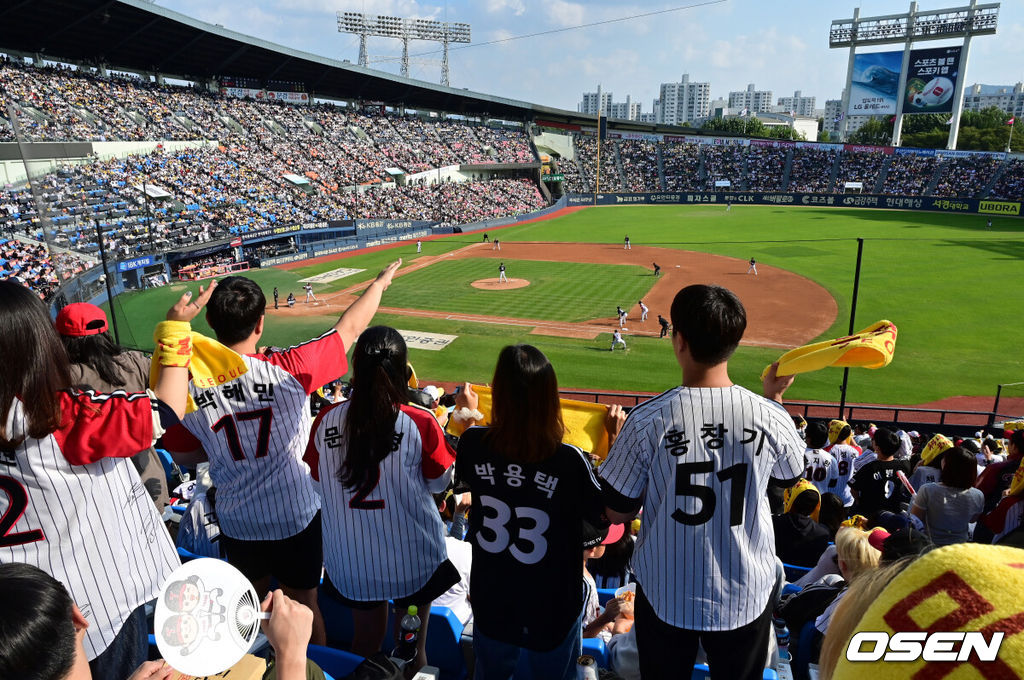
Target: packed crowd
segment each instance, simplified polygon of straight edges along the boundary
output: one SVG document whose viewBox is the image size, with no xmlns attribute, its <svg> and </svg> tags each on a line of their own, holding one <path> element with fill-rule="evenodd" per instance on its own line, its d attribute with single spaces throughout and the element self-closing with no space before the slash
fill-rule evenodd
<svg viewBox="0 0 1024 680">
<path fill-rule="evenodd" d="M 777 191 L 782 188 L 783 174 L 779 169 L 785 167 L 788 153 L 788 149 L 784 148 L 761 146 L 750 146 L 747 152 L 747 179 L 748 189 L 752 191 Z"/>
<path fill-rule="evenodd" d="M 701 146 L 694 144 L 681 143 L 677 144 L 663 144 L 662 149 L 666 191 L 690 190 L 699 188 L 699 173 L 701 165 Z"/>
<path fill-rule="evenodd" d="M 111 344 L 102 309 L 70 304 L 52 323 L 43 305 L 23 288 L 0 282 L 0 305 L 13 322 L 0 327 L 0 347 L 19 355 L 0 422 L 0 442 L 18 464 L 6 470 L 26 493 L 26 511 L 0 551 L 3 578 L 51 575 L 69 604 L 55 610 L 23 603 L 33 589 L 5 601 L 17 624 L 51 618 L 34 630 L 77 639 L 73 655 L 18 653 L 0 658 L 4 676 L 63 680 L 67 668 L 38 669 L 43 657 L 57 665 L 88 662 L 94 677 L 124 680 L 145 657 L 131 638 L 147 632 L 145 609 L 179 559 L 157 513 L 168 495 L 163 469 L 145 467 L 158 440 L 180 465 L 203 467 L 178 534 L 191 551 L 226 559 L 250 579 L 262 600 L 274 578 L 289 594 L 275 593 L 266 630 L 272 646 L 281 647 L 273 619 L 302 614 L 300 647 L 333 639 L 318 602 L 351 611 L 354 633 L 345 643 L 360 657 L 388 649 L 389 599 L 399 611 L 418 606 L 420 626 L 415 644 L 398 644 L 392 653 L 411 670 L 425 665 L 430 610 L 444 605 L 467 627 L 478 680 L 507 679 L 524 656 L 535 678 L 576 679 L 582 638 L 602 641 L 614 679 L 673 680 L 704 658 L 716 676 L 759 679 L 762 669 L 790 662 L 794 678 L 816 660 L 823 680 L 858 677 L 843 653 L 855 631 L 877 630 L 876 600 L 898 601 L 939 573 L 993 579 L 1012 596 L 992 599 L 1000 617 L 1020 617 L 1024 534 L 1024 429 L 958 440 L 890 427 L 790 417 L 780 402 L 794 380 L 768 368 L 759 395 L 731 383 L 728 363 L 747 326 L 744 307 L 730 290 L 698 284 L 680 290 L 671 304 L 672 352 L 683 384 L 632 408 L 628 416 L 616 405 L 595 416 L 604 432 L 567 445 L 563 419 L 582 415 L 559 400 L 555 367 L 533 345 L 508 346 L 498 354 L 487 406 L 468 382 L 451 395 L 412 383 L 404 337 L 389 326 L 368 327 L 402 261 L 388 266 L 324 335 L 286 350 L 260 348 L 267 299 L 256 283 L 229 276 L 193 298 L 182 296 L 156 331 L 159 378 L 147 394 L 102 397 L 83 388 L 136 390 L 148 383 L 147 361 Z M 207 323 L 228 351 L 217 355 L 240 377 L 202 389 L 205 347 L 189 345 L 190 322 L 205 306 Z M 96 520 L 69 532 L 65 507 L 97 494 L 131 498 L 131 509 L 96 507 Z M 133 558 L 133 579 L 98 569 L 110 536 Z M 9 640 L 19 625 L 0 627 L 0 647 L 43 648 L 42 632 Z M 292 648 L 277 649 L 281 680 L 306 677 L 303 662 L 289 676 Z M 32 404 L 53 405 L 59 425 L 42 423 Z M 51 376 L 32 373 L 40 357 L 56 367 Z M 509 601 L 543 601 L 544 616 Z M 188 627 L 166 628 L 191 649 Z M 896 632 L 915 620 L 885 619 Z M 1003 661 L 1019 672 L 1021 659 L 1007 653 Z M 351 348 L 351 384 L 341 387 Z M 59 627 L 60 617 L 89 624 Z M 142 481 L 148 494 L 127 493 Z M 0 499 L 9 512 L 15 496 Z"/>
<path fill-rule="evenodd" d="M 621 160 L 623 175 L 623 190 L 629 192 L 639 192 L 648 191 L 647 187 L 660 187 L 661 183 L 658 166 L 658 146 L 656 142 L 633 140 L 624 140 L 619 143 L 619 156 Z"/>
<path fill-rule="evenodd" d="M 744 147 L 724 145 L 722 146 L 706 146 L 703 151 L 705 180 L 704 185 L 705 190 L 715 190 L 717 181 L 729 181 L 729 190 L 738 191 L 745 190 L 746 184 L 744 173 Z"/>
<path fill-rule="evenodd" d="M 63 282 L 95 266 L 95 262 L 73 253 L 65 252 L 51 252 L 42 244 L 0 237 L 0 281 L 7 280 L 22 284 L 33 291 L 44 301 L 49 301 Z"/>
<path fill-rule="evenodd" d="M 829 181 L 832 169 L 836 159 L 836 152 L 831 150 L 807 148 L 794 148 L 793 153 L 788 190 L 796 192 L 818 192 L 823 193 L 829 191 Z"/>
<path fill-rule="evenodd" d="M 837 193 L 844 193 L 846 182 L 861 182 L 863 193 L 876 193 L 876 187 L 879 175 L 889 156 L 881 153 L 845 151 L 841 154 L 839 166 L 833 191 Z"/>
<path fill-rule="evenodd" d="M 981 190 L 986 187 L 999 165 L 1003 161 L 987 157 L 969 157 L 948 159 L 943 162 L 935 188 L 931 193 L 935 196 L 964 198 L 978 196 Z"/>
<path fill-rule="evenodd" d="M 936 171 L 937 165 L 934 158 L 925 156 L 909 155 L 896 155 L 892 157 L 881 193 L 907 195 L 923 195 L 928 184 Z"/>
<path fill-rule="evenodd" d="M 1024 162 L 1020 159 L 1014 159 L 1008 164 L 1003 173 L 997 181 L 989 194 L 989 198 L 996 199 L 1013 200 L 1017 200 L 1024 196 Z"/>
<path fill-rule="evenodd" d="M 606 140 L 601 144 L 599 178 L 597 165 L 598 157 L 598 147 L 596 138 L 584 135 L 574 136 L 576 159 L 584 184 L 587 188 L 584 193 L 593 192 L 595 186 L 599 180 L 601 192 L 616 192 L 623 191 L 623 179 L 619 170 L 618 159 L 618 142 L 611 140 Z"/>
</svg>

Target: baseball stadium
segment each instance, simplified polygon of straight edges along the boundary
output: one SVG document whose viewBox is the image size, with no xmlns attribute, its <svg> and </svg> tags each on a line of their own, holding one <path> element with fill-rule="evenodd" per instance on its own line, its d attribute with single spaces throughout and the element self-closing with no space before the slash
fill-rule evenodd
<svg viewBox="0 0 1024 680">
<path fill-rule="evenodd" d="M 76 653 L 97 678 L 259 677 L 276 650 L 279 678 L 300 677 L 283 660 L 310 659 L 309 677 L 415 678 L 794 678 L 937 677 L 1019 677 L 1024 671 L 1020 625 L 1024 527 L 1024 362 L 1016 338 L 1024 289 L 1024 154 L 1013 140 L 1014 110 L 997 120 L 1006 150 L 970 148 L 965 73 L 972 38 L 997 40 L 998 2 L 838 20 L 816 29 L 850 57 L 843 99 L 819 121 L 791 110 L 762 117 L 728 106 L 699 125 L 561 108 L 448 85 L 448 43 L 472 43 L 468 24 L 337 11 L 338 30 L 361 37 L 359 64 L 288 47 L 142 0 L 28 0 L 0 6 L 0 344 L 6 355 L 0 444 L 0 596 L 29 618 L 37 589 L 53 588 L 76 616 L 63 671 L 31 667 L 56 639 L 18 639 L 0 622 L 0 677 L 65 678 Z M 229 659 L 211 622 L 178 608 L 165 620 L 162 590 L 173 569 L 211 558 L 232 564 L 254 599 L 236 656 L 218 666 L 191 665 L 198 657 Z M 43 428 L 27 406 L 52 346 L 26 318 L 44 308 L 61 366 L 90 363 L 81 341 L 101 335 L 112 357 L 142 356 L 142 383 L 46 379 L 62 395 Z M 545 625 L 491 612 L 496 574 L 523 587 L 549 574 L 552 615 Z M 356 417 L 380 417 L 358 394 L 393 395 L 387 360 L 370 381 L 365 371 L 390 351 L 401 357 L 409 404 L 390 403 L 383 430 L 357 433 Z M 136 569 L 105 562 L 111 583 L 139 576 L 123 593 L 80 567 L 51 567 L 69 553 L 102 554 L 106 544 L 139 561 Z M 408 76 L 411 38 L 444 44 L 442 85 Z M 72 532 L 87 516 L 58 519 L 55 505 L 100 506 L 124 492 L 129 501 L 102 516 L 124 530 Z M 373 67 L 365 57 L 367 36 L 405 40 L 402 75 Z M 961 634 L 949 655 L 903 656 L 895 635 Z M 556 454 L 517 454 L 493 432 L 535 443 L 557 426 Z M 515 357 L 558 375 L 550 394 L 505 364 Z M 907 143 L 923 116 L 949 118 L 932 147 Z M 570 541 L 575 562 L 535 550 L 550 521 L 552 534 Z M 143 416 L 101 415 L 120 406 L 109 392 L 146 407 Z M 863 142 L 853 123 L 887 126 L 887 141 Z M 892 90 L 895 109 L 857 109 Z M 81 484 L 80 496 L 62 497 L 57 478 Z M 280 631 L 289 624 L 306 631 L 299 647 Z M 872 655 L 859 635 L 885 630 Z M 928 71 L 939 49 L 954 71 Z M 250 388 L 261 409 L 236 411 Z M 561 398 L 561 415 L 534 411 Z M 168 384 L 180 378 L 181 414 Z M 224 459 L 252 468 L 228 473 Z"/>
</svg>

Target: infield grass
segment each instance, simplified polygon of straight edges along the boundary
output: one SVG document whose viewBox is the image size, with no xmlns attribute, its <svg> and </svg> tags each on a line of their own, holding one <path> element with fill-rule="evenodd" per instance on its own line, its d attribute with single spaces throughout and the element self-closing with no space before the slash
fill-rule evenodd
<svg viewBox="0 0 1024 680">
<path fill-rule="evenodd" d="M 865 239 L 856 328 L 887 317 L 899 327 L 894 362 L 881 371 L 851 370 L 850 402 L 916 404 L 954 395 L 994 395 L 996 383 L 1024 380 L 1024 361 L 1018 339 L 1022 331 L 1020 301 L 1024 296 L 1024 221 L 994 217 L 992 230 L 985 230 L 986 217 L 892 211 L 736 206 L 727 214 L 722 206 L 613 207 L 584 210 L 553 220 L 493 231 L 504 241 L 620 243 L 627 232 L 634 244 L 708 252 L 771 265 L 811 278 L 827 288 L 839 304 L 838 319 L 822 338 L 844 335 L 848 328 L 858 237 Z M 626 336 L 630 352 L 609 352 L 610 335 L 592 341 L 534 335 L 521 327 L 382 315 L 374 321 L 407 329 L 459 335 L 451 346 L 439 352 L 410 350 L 419 376 L 435 380 L 489 380 L 499 348 L 513 342 L 530 342 L 550 356 L 563 387 L 657 392 L 679 383 L 679 373 L 666 340 Z M 473 314 L 571 320 L 613 315 L 616 299 L 636 300 L 647 288 L 631 289 L 634 281 L 650 285 L 629 266 L 508 261 L 509 276 L 531 279 L 527 268 L 543 265 L 545 283 L 502 293 L 494 303 L 484 298 L 473 300 Z M 456 306 L 480 290 L 462 288 L 467 280 L 497 277 L 496 261 L 468 259 L 436 264 L 398 279 L 383 299 L 386 306 L 461 311 Z M 384 263 L 398 256 L 415 257 L 415 244 L 402 244 L 393 249 L 356 255 L 287 272 L 273 269 L 249 272 L 267 293 L 277 284 L 284 298 L 290 289 L 302 300 L 299 279 L 339 267 L 366 268 L 364 272 L 315 289 L 337 290 L 372 277 Z M 147 347 L 152 330 L 182 286 L 121 295 L 116 303 L 131 327 L 123 341 Z M 317 335 L 335 322 L 333 317 L 305 317 L 291 320 L 268 319 L 265 343 L 286 345 Z M 800 377 L 786 397 L 838 401 L 842 369 L 827 369 Z M 732 379 L 756 390 L 761 369 L 780 354 L 779 350 L 741 346 L 731 362 Z M 463 234 L 423 243 L 425 255 L 441 254 L 479 240 L 478 234 Z M 582 284 L 583 278 L 606 267 L 612 270 Z M 573 300 L 556 300 L 555 294 L 569 294 Z"/>
</svg>

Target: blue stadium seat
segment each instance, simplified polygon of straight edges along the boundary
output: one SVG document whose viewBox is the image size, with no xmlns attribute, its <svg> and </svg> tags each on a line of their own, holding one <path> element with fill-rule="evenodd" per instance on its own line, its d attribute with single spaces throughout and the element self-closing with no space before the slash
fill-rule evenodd
<svg viewBox="0 0 1024 680">
<path fill-rule="evenodd" d="M 810 571 L 814 567 L 807 567 L 783 563 L 786 580 L 791 582 L 797 580 Z"/>
<path fill-rule="evenodd" d="M 341 650 L 310 644 L 307 649 L 307 658 L 313 661 L 330 677 L 341 679 L 348 675 L 363 661 L 363 657 Z"/>
<path fill-rule="evenodd" d="M 705 664 L 695 664 L 691 678 L 691 680 L 707 680 L 710 678 L 709 667 Z M 766 669 L 763 671 L 762 680 L 778 680 L 778 673 L 773 669 Z"/>
<path fill-rule="evenodd" d="M 791 583 L 786 583 L 781 592 L 782 596 L 800 592 L 802 589 L 802 587 L 795 585 Z"/>
<path fill-rule="evenodd" d="M 616 589 L 602 588 L 598 588 L 598 594 L 599 604 L 603 607 L 609 600 L 614 598 L 615 596 Z"/>
<path fill-rule="evenodd" d="M 181 547 L 177 547 L 177 551 L 180 559 L 184 563 L 191 561 L 195 559 L 199 559 L 203 557 L 202 555 L 198 555 L 186 549 Z"/>
<path fill-rule="evenodd" d="M 791 649 L 794 653 L 791 662 L 791 666 L 794 678 L 798 680 L 809 678 L 809 665 L 812 661 L 814 641 L 817 632 L 813 619 L 806 622 L 801 630 L 794 651 L 791 642 Z"/>
<path fill-rule="evenodd" d="M 605 642 L 599 638 L 590 638 L 582 640 L 582 654 L 594 657 L 598 667 L 608 669 L 609 663 L 607 648 Z"/>
<path fill-rule="evenodd" d="M 461 643 L 464 627 L 458 617 L 448 607 L 432 606 L 427 631 L 426 653 L 429 664 L 438 668 L 442 680 L 461 680 L 467 677 L 468 673 L 462 651 Z"/>
<path fill-rule="evenodd" d="M 345 648 L 350 647 L 354 634 L 354 624 L 351 609 L 333 597 L 325 593 L 322 587 L 318 594 L 318 604 L 325 623 L 327 642 L 330 647 L 339 648 Z"/>
</svg>

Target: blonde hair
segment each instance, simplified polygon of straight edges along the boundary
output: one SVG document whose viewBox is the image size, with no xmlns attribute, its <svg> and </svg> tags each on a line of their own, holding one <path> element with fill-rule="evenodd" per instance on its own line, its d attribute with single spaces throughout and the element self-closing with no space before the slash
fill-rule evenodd
<svg viewBox="0 0 1024 680">
<path fill-rule="evenodd" d="M 835 541 L 837 556 L 844 566 L 843 575 L 845 579 L 851 581 L 861 573 L 876 568 L 879 563 L 881 555 L 880 551 L 873 547 L 868 540 L 870 533 L 855 527 L 842 527 L 836 534 Z"/>
<path fill-rule="evenodd" d="M 851 584 L 843 595 L 830 620 L 828 629 L 825 635 L 819 658 L 819 680 L 830 680 L 840 659 L 843 655 L 864 614 L 886 588 L 917 556 L 910 556 L 880 568 L 863 571 Z M 837 552 L 839 548 L 839 535 L 837 534 Z"/>
</svg>

